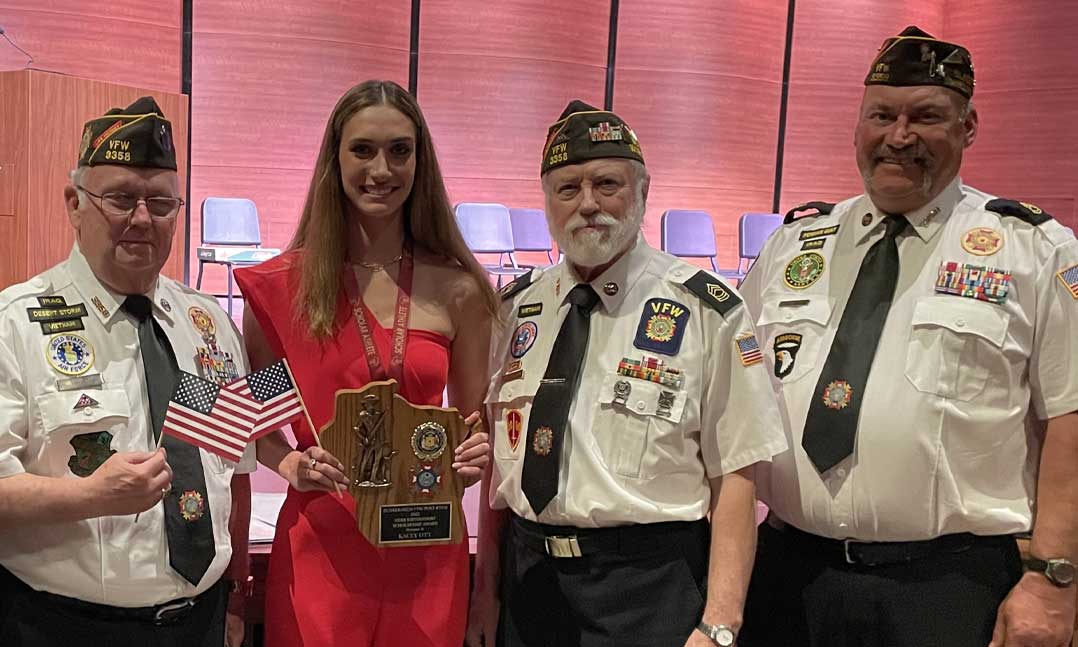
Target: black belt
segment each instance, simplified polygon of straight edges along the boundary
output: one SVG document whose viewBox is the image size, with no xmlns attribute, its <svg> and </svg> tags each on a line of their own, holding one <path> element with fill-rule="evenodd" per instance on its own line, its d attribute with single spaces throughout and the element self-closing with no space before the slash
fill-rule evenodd
<svg viewBox="0 0 1078 647">
<path fill-rule="evenodd" d="M 35 590 L 24 584 L 26 593 L 33 599 L 70 612 L 99 620 L 112 621 L 139 621 L 153 624 L 157 626 L 164 626 L 179 623 L 192 613 L 196 605 L 204 599 L 218 593 L 223 584 L 223 579 L 199 595 L 189 598 L 182 598 L 154 606 L 127 608 L 94 603 L 42 591 Z"/>
<path fill-rule="evenodd" d="M 514 516 L 512 532 L 515 539 L 533 550 L 557 558 L 580 557 L 602 552 L 629 554 L 649 552 L 687 537 L 697 535 L 707 540 L 709 525 L 706 519 L 694 521 L 675 521 L 602 528 L 582 528 L 541 524 Z"/>
<path fill-rule="evenodd" d="M 966 533 L 949 534 L 923 541 L 867 542 L 846 539 L 842 540 L 823 537 L 806 532 L 786 523 L 771 514 L 767 519 L 767 524 L 789 539 L 802 544 L 808 549 L 830 561 L 863 566 L 883 566 L 904 564 L 943 553 L 958 553 L 977 546 L 997 546 L 1014 545 L 1014 537 L 1010 535 L 983 536 Z"/>
</svg>

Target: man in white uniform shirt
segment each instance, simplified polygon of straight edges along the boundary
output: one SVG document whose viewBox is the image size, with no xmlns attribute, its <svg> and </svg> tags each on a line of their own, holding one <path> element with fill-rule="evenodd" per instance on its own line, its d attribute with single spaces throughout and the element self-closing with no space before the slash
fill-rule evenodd
<svg viewBox="0 0 1078 647">
<path fill-rule="evenodd" d="M 791 429 L 790 449 L 759 473 L 761 496 L 772 512 L 761 531 L 741 644 L 745 647 L 872 647 L 1057 647 L 1068 645 L 1075 615 L 1074 561 L 1078 561 L 1078 268 L 1078 242 L 1057 222 L 1033 205 L 998 199 L 963 184 L 958 175 L 964 149 L 974 143 L 979 118 L 972 105 L 973 69 L 968 50 L 911 27 L 884 43 L 869 72 L 854 140 L 866 193 L 799 218 L 793 211 L 767 244 L 742 286 Z M 1032 530 L 1031 556 L 1024 573 L 1013 535 Z"/>
<path fill-rule="evenodd" d="M 535 646 L 732 645 L 739 627 L 755 537 L 753 469 L 785 448 L 778 412 L 748 314 L 736 292 L 714 275 L 649 247 L 640 233 L 649 181 L 636 135 L 618 116 L 574 100 L 550 129 L 541 166 L 548 224 L 567 261 L 529 273 L 503 289 L 502 328 L 491 343 L 493 368 L 486 409 L 492 430 L 494 466 L 483 484 L 493 510 L 483 507 L 469 645 Z"/>
<path fill-rule="evenodd" d="M 231 561 L 233 538 L 245 543 L 250 497 L 245 475 L 254 469 L 253 445 L 238 465 L 168 436 L 157 446 L 166 407 L 181 369 L 222 384 L 246 372 L 246 361 L 236 328 L 213 299 L 158 274 L 169 255 L 178 214 L 182 206 L 171 127 L 152 98 L 143 97 L 124 110 L 117 109 L 86 123 L 78 166 L 63 194 L 77 239 L 68 260 L 0 294 L 0 566 L 7 582 L 0 643 L 6 647 L 102 646 L 133 645 L 219 647 L 225 643 L 225 616 L 230 587 L 222 577 Z M 246 581 L 246 551 L 242 549 L 229 575 L 238 582 Z"/>
</svg>

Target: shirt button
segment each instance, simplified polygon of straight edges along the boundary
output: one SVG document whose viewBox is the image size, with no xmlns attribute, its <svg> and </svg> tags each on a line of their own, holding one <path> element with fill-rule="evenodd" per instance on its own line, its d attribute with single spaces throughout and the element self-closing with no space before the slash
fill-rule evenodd
<svg viewBox="0 0 1078 647">
<path fill-rule="evenodd" d="M 645 402 L 641 400 L 636 403 L 636 407 L 639 411 L 643 411 L 644 410 L 646 406 Z"/>
<path fill-rule="evenodd" d="M 838 526 L 838 528 L 844 530 L 848 528 L 848 524 L 844 523 L 839 523 Z"/>
<path fill-rule="evenodd" d="M 955 320 L 955 325 L 958 327 L 964 327 L 966 323 L 965 319 L 961 317 L 960 317 Z"/>
<path fill-rule="evenodd" d="M 835 473 L 838 478 L 843 478 L 847 475 L 847 471 L 843 468 L 838 468 Z"/>
<path fill-rule="evenodd" d="M 87 417 L 89 417 L 93 415 L 92 407 L 88 407 L 84 409 L 84 412 Z"/>
<path fill-rule="evenodd" d="M 672 273 L 675 277 L 679 277 L 682 276 L 683 272 L 680 270 L 676 270 Z"/>
<path fill-rule="evenodd" d="M 787 321 L 792 320 L 793 316 L 793 313 L 789 312 L 788 311 L 785 315 L 785 318 Z"/>
</svg>

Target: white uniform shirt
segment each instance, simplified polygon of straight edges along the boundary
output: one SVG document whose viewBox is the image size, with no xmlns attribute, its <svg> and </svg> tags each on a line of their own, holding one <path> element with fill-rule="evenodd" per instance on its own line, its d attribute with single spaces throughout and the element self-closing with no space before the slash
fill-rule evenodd
<svg viewBox="0 0 1078 647">
<path fill-rule="evenodd" d="M 736 339 L 752 334 L 752 325 L 735 292 L 708 274 L 716 303 L 727 311 L 722 315 L 684 285 L 700 268 L 650 248 L 643 239 L 591 284 L 601 300 L 591 314 L 589 341 L 577 392 L 571 406 L 561 461 L 559 492 L 537 519 L 520 486 L 526 451 L 534 451 L 527 433 L 530 410 L 560 328 L 570 306 L 566 296 L 579 280 L 565 262 L 545 271 L 533 270 L 533 283 L 502 303 L 502 326 L 492 342 L 490 387 L 487 402 L 495 456 L 490 499 L 494 508 L 509 508 L 520 517 L 558 525 L 598 527 L 704 518 L 710 501 L 709 480 L 769 458 L 786 447 L 774 398 L 765 370 L 747 341 L 744 366 Z M 617 373 L 622 359 L 645 362 L 651 357 L 671 383 L 665 384 Z M 512 378 L 514 355 L 519 355 L 523 377 Z M 620 381 L 629 386 L 629 393 L 619 400 L 614 393 Z M 680 371 L 682 384 L 676 385 L 671 370 Z M 616 295 L 603 288 L 610 283 L 617 286 Z"/>
<path fill-rule="evenodd" d="M 1078 410 L 1078 294 L 1066 286 L 1078 282 L 1078 245 L 1054 219 L 1039 225 L 984 209 L 991 197 L 954 180 L 930 205 L 906 215 L 911 224 L 898 239 L 901 271 L 864 394 L 853 454 L 820 477 L 801 445 L 806 416 L 844 308 L 866 251 L 884 235 L 884 217 L 865 195 L 838 204 L 829 215 L 799 219 L 774 233 L 741 287 L 755 321 L 772 378 L 781 392 L 792 447 L 759 472 L 760 497 L 784 520 L 808 532 L 830 537 L 875 541 L 921 540 L 958 532 L 992 535 L 1028 531 L 1031 524 L 1043 420 Z M 812 285 L 794 289 L 783 276 L 798 255 L 814 253 L 823 258 L 824 270 Z M 811 268 L 806 277 L 795 266 L 790 272 L 795 285 L 811 281 Z M 980 297 L 960 295 L 963 280 Z"/>
<path fill-rule="evenodd" d="M 96 279 L 76 245 L 67 261 L 0 293 L 0 478 L 26 473 L 50 477 L 78 479 L 72 468 L 81 472 L 75 445 L 97 432 L 111 433 L 111 451 L 153 451 L 155 444 L 149 423 L 149 407 L 135 319 L 121 309 L 125 296 L 112 294 Z M 231 509 L 230 482 L 234 471 L 245 473 L 255 469 L 253 442 L 238 466 L 201 450 L 217 555 L 197 588 L 169 567 L 162 503 L 141 514 L 137 525 L 133 515 L 91 518 L 80 522 L 0 530 L 0 563 L 35 589 L 102 604 L 126 607 L 148 606 L 203 592 L 219 579 L 232 557 L 228 526 Z M 215 300 L 162 276 L 150 294 L 154 316 L 169 338 L 180 368 L 198 376 L 197 348 L 207 346 L 190 315 L 208 314 L 214 325 L 217 345 L 233 357 L 239 375 L 247 373 L 247 363 L 239 333 Z M 39 297 L 63 297 L 68 307 L 84 303 L 83 330 L 46 335 L 39 323 L 31 322 L 28 309 L 40 307 Z M 54 358 L 65 334 L 77 336 L 62 360 Z M 53 361 L 48 359 L 51 344 L 58 338 Z M 84 395 L 96 403 L 88 407 Z"/>
</svg>

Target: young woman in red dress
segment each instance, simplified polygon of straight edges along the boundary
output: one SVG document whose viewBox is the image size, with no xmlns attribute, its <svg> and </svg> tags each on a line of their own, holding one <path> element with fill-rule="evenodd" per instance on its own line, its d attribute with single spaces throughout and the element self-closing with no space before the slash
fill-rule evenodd
<svg viewBox="0 0 1078 647">
<path fill-rule="evenodd" d="M 242 327 L 248 352 L 255 369 L 287 357 L 316 429 L 332 419 L 335 392 L 389 377 L 397 379 L 402 395 L 415 404 L 440 405 L 447 385 L 449 404 L 465 412 L 479 412 L 486 385 L 487 344 L 496 301 L 485 273 L 468 250 L 455 223 L 425 120 L 412 96 L 394 82 L 368 81 L 345 92 L 330 115 L 300 223 L 288 251 L 262 265 L 235 271 L 247 303 Z M 463 643 L 468 599 L 468 542 L 453 546 L 375 548 L 358 532 L 351 497 L 334 495 L 335 484 L 348 485 L 344 466 L 316 444 L 313 430 L 301 422 L 293 427 L 298 446 L 293 449 L 281 431 L 258 440 L 258 460 L 278 472 L 291 484 L 277 526 L 266 586 L 266 646 L 271 647 L 458 647 Z M 469 483 L 477 481 L 487 463 L 487 434 L 474 433 L 455 451 L 454 468 Z M 480 415 L 473 413 L 465 420 L 473 427 Z"/>
</svg>

